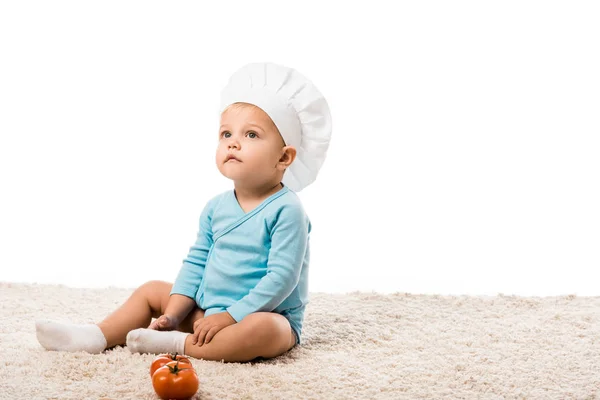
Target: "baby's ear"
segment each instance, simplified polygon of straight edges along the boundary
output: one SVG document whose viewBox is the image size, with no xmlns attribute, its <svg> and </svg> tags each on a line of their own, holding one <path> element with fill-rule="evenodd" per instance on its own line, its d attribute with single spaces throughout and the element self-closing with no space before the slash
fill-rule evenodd
<svg viewBox="0 0 600 400">
<path fill-rule="evenodd" d="M 292 164 L 296 157 L 296 150 L 294 147 L 290 146 L 285 146 L 283 149 L 284 151 L 279 161 L 280 163 L 284 163 L 286 168 L 287 167 Z"/>
</svg>

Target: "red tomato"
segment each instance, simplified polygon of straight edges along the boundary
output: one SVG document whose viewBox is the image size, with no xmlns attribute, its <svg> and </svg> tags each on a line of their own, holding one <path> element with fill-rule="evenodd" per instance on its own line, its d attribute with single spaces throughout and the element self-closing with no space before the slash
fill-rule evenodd
<svg viewBox="0 0 600 400">
<path fill-rule="evenodd" d="M 152 377 L 155 371 L 159 368 L 163 366 L 172 361 L 180 361 L 181 364 L 186 363 L 191 365 L 190 360 L 186 356 L 182 355 L 178 355 L 176 352 L 172 354 L 161 354 L 156 357 L 153 361 L 150 368 L 150 377 Z"/>
<path fill-rule="evenodd" d="M 197 391 L 199 387 L 199 380 L 195 371 L 191 364 L 182 363 L 179 361 L 172 361 L 156 370 L 152 377 L 153 388 L 159 397 L 164 400 L 182 400 L 191 398 Z"/>
</svg>

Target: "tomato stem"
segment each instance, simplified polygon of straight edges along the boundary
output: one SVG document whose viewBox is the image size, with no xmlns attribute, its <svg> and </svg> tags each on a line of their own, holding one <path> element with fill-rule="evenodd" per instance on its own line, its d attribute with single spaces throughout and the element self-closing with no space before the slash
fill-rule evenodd
<svg viewBox="0 0 600 400">
<path fill-rule="evenodd" d="M 173 366 L 167 365 L 171 373 L 175 374 L 177 375 L 179 371 L 190 369 L 191 368 L 180 368 L 179 365 L 179 360 L 177 360 L 177 362 L 175 366 Z"/>
</svg>

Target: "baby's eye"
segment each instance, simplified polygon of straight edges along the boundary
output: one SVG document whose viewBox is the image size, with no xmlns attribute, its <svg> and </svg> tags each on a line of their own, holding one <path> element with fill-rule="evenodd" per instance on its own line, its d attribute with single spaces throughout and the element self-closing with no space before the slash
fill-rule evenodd
<svg viewBox="0 0 600 400">
<path fill-rule="evenodd" d="M 254 138 L 257 137 L 256 133 L 252 132 L 249 132 L 248 135 L 250 138 Z"/>
<path fill-rule="evenodd" d="M 226 135 L 230 135 L 232 134 L 226 131 L 224 132 L 220 135 L 226 138 L 230 137 Z"/>
</svg>

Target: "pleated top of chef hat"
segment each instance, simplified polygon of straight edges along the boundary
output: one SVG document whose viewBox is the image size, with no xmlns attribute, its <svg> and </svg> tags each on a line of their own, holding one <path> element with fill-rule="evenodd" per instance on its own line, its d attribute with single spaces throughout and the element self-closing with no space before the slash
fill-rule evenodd
<svg viewBox="0 0 600 400">
<path fill-rule="evenodd" d="M 221 93 L 220 114 L 232 103 L 241 102 L 249 103 L 259 107 L 269 116 L 277 127 L 286 145 L 296 147 L 296 157 L 283 176 L 282 182 L 297 193 L 314 181 L 325 159 L 330 140 L 332 128 L 331 115 L 327 101 L 316 87 L 309 80 L 294 69 L 273 63 L 249 63 L 233 73 L 228 83 Z"/>
</svg>

